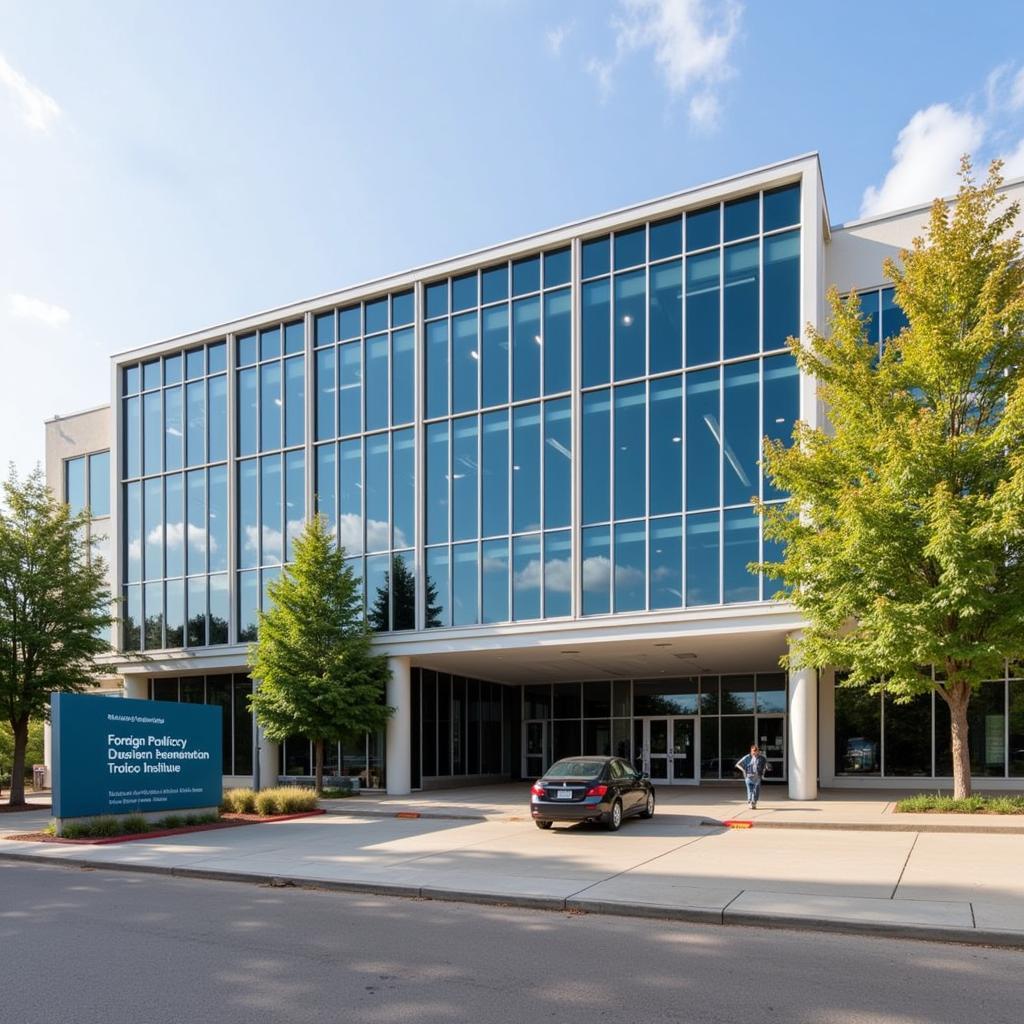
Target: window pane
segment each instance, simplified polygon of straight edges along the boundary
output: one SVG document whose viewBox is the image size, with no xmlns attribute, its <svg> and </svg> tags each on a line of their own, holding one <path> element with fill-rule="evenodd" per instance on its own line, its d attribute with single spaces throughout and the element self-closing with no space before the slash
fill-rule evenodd
<svg viewBox="0 0 1024 1024">
<path fill-rule="evenodd" d="M 263 360 L 273 359 L 279 357 L 281 353 L 281 345 L 280 328 L 275 327 L 273 328 L 260 331 L 260 359 Z"/>
<path fill-rule="evenodd" d="M 477 383 L 479 360 L 477 329 L 477 314 L 475 312 L 452 318 L 452 411 L 457 413 L 477 409 Z"/>
<path fill-rule="evenodd" d="M 509 514 L 509 448 L 508 414 L 506 409 L 485 414 L 482 419 L 483 426 L 482 449 L 483 470 L 482 483 L 482 536 L 492 536 L 508 533 Z"/>
<path fill-rule="evenodd" d="M 650 373 L 656 373 L 682 367 L 682 262 L 677 260 L 651 268 L 650 325 Z"/>
<path fill-rule="evenodd" d="M 720 294 L 720 258 L 717 250 L 686 259 L 687 284 L 685 341 L 686 347 L 686 366 L 693 366 L 719 360 Z"/>
<path fill-rule="evenodd" d="M 902 309 L 896 304 L 894 288 L 890 287 L 881 290 L 881 334 L 883 342 L 898 335 L 910 323 Z M 798 302 L 798 284 L 795 293 Z M 788 234 L 779 238 L 788 238 Z M 796 334 L 794 329 L 790 334 Z"/>
<path fill-rule="evenodd" d="M 725 241 L 728 242 L 758 234 L 759 229 L 759 216 L 760 196 L 757 194 L 725 203 L 724 214 Z"/>
<path fill-rule="evenodd" d="M 457 626 L 476 624 L 479 620 L 479 613 L 477 593 L 478 580 L 477 547 L 476 543 L 456 545 L 453 548 L 453 624 Z"/>
<path fill-rule="evenodd" d="M 228 475 L 226 466 L 216 466 L 208 470 L 208 525 L 209 569 L 213 572 L 226 570 L 228 566 Z"/>
<path fill-rule="evenodd" d="M 123 382 L 122 395 L 128 395 L 136 394 L 141 389 L 141 373 L 139 365 L 124 367 L 123 374 Z"/>
<path fill-rule="evenodd" d="M 650 224 L 649 230 L 649 258 L 652 262 L 668 257 L 678 255 L 682 252 L 682 218 L 678 216 Z"/>
<path fill-rule="evenodd" d="M 110 452 L 106 451 L 93 454 L 89 456 L 89 503 L 91 514 L 94 518 L 110 515 Z"/>
<path fill-rule="evenodd" d="M 72 515 L 76 515 L 86 509 L 86 462 L 85 457 L 78 457 L 65 461 L 65 497 Z"/>
<path fill-rule="evenodd" d="M 178 354 L 164 357 L 164 384 L 167 385 L 180 383 L 183 378 L 183 354 Z"/>
<path fill-rule="evenodd" d="M 798 230 L 765 239 L 764 318 L 764 350 L 784 347 L 787 337 L 800 335 L 799 311 L 800 299 L 800 234 Z"/>
<path fill-rule="evenodd" d="M 428 319 L 446 314 L 448 310 L 448 279 L 427 285 L 425 289 L 425 314 Z"/>
<path fill-rule="evenodd" d="M 227 456 L 227 378 L 224 374 L 208 379 L 208 441 L 209 445 L 208 458 L 211 462 L 226 460 Z"/>
<path fill-rule="evenodd" d="M 165 477 L 165 514 L 166 544 L 166 560 L 165 575 L 174 577 L 184 575 L 184 539 L 185 531 L 183 482 L 181 474 L 173 474 Z"/>
<path fill-rule="evenodd" d="M 720 602 L 719 574 L 719 519 L 718 512 L 687 516 L 686 529 L 686 604 L 693 605 L 716 604 Z"/>
<path fill-rule="evenodd" d="M 285 446 L 300 445 L 304 439 L 305 406 L 304 397 L 304 358 L 285 359 Z"/>
<path fill-rule="evenodd" d="M 678 516 L 650 520 L 651 535 L 649 560 L 650 602 L 651 609 L 682 607 L 683 603 L 682 580 L 682 519 Z"/>
<path fill-rule="evenodd" d="M 449 454 L 449 422 L 428 424 L 426 434 L 427 445 L 426 522 L 426 538 L 428 543 L 447 542 L 449 535 L 449 504 L 448 500 Z"/>
<path fill-rule="evenodd" d="M 615 279 L 615 380 L 621 380 L 641 376 L 645 373 L 646 350 L 646 271 L 640 270 L 630 273 L 617 275 Z"/>
<path fill-rule="evenodd" d="M 622 524 L 615 526 L 615 602 L 614 607 L 616 612 L 639 610 L 645 607 L 646 579 L 646 550 L 645 523 Z"/>
<path fill-rule="evenodd" d="M 545 617 L 567 616 L 571 614 L 572 571 L 571 550 L 571 535 L 569 530 L 547 533 L 544 537 L 544 613 Z"/>
<path fill-rule="evenodd" d="M 318 347 L 331 344 L 336 340 L 335 333 L 335 323 L 334 310 L 326 313 L 316 315 L 314 319 L 314 329 L 315 345 Z"/>
<path fill-rule="evenodd" d="M 448 414 L 448 320 L 443 320 L 426 325 L 426 376 L 427 380 L 426 413 L 429 418 Z"/>
<path fill-rule="evenodd" d="M 681 375 L 652 381 L 650 385 L 650 454 L 649 477 L 651 515 L 682 511 L 682 380 Z"/>
<path fill-rule="evenodd" d="M 142 364 L 143 386 L 144 389 L 160 388 L 162 382 L 161 377 L 161 364 L 159 358 Z"/>
<path fill-rule="evenodd" d="M 758 576 L 748 571 L 747 565 L 759 561 L 759 518 L 750 507 L 726 510 L 724 518 L 724 558 L 723 562 L 724 598 L 725 603 L 753 601 L 758 599 Z"/>
<path fill-rule="evenodd" d="M 126 400 L 124 404 L 125 426 L 125 476 L 134 477 L 141 475 L 141 412 L 139 396 Z"/>
<path fill-rule="evenodd" d="M 257 369 L 252 368 L 239 371 L 238 376 L 238 455 L 255 454 L 258 445 L 257 404 Z"/>
<path fill-rule="evenodd" d="M 563 719 L 580 718 L 582 713 L 581 706 L 580 683 L 559 683 L 552 686 L 553 707 L 552 716 L 557 719 Z"/>
<path fill-rule="evenodd" d="M 392 466 L 393 508 L 392 539 L 394 548 L 404 548 L 413 545 L 415 536 L 415 458 L 414 435 L 410 428 L 392 433 Z"/>
<path fill-rule="evenodd" d="M 453 540 L 475 539 L 478 535 L 478 422 L 476 416 L 459 418 L 452 422 L 452 496 Z"/>
<path fill-rule="evenodd" d="M 426 552 L 426 584 L 427 588 L 426 601 L 426 628 L 440 627 L 450 625 L 451 613 L 449 594 L 449 550 L 447 546 L 435 548 L 428 548 Z"/>
<path fill-rule="evenodd" d="M 261 387 L 260 404 L 261 438 L 261 450 L 265 451 L 281 447 L 281 415 L 282 411 L 281 384 L 281 369 L 279 361 L 260 366 L 260 383 Z"/>
<path fill-rule="evenodd" d="M 483 310 L 482 375 L 483 405 L 488 406 L 506 403 L 509 399 L 509 322 L 507 304 Z"/>
<path fill-rule="evenodd" d="M 255 333 L 238 337 L 236 349 L 237 361 L 237 366 L 248 366 L 258 361 L 258 345 Z M 193 376 L 190 372 L 189 376 Z"/>
<path fill-rule="evenodd" d="M 739 504 L 758 496 L 759 422 L 759 395 L 758 360 L 726 365 L 725 372 L 724 415 L 724 480 L 725 504 Z"/>
<path fill-rule="evenodd" d="M 285 333 L 284 350 L 286 355 L 301 353 L 304 349 L 304 325 L 303 321 L 296 321 L 285 325 L 284 331 Z"/>
<path fill-rule="evenodd" d="M 562 249 L 544 254 L 544 287 L 548 288 L 569 283 L 571 271 L 571 250 L 567 247 Z"/>
<path fill-rule="evenodd" d="M 390 540 L 388 506 L 389 502 L 389 468 L 388 447 L 389 435 L 385 433 L 367 437 L 365 441 L 365 484 L 366 552 L 388 550 Z"/>
<path fill-rule="evenodd" d="M 179 648 L 184 646 L 185 605 L 184 590 L 184 579 L 170 580 L 166 585 L 166 598 L 165 619 L 166 627 L 165 646 L 169 648 Z"/>
<path fill-rule="evenodd" d="M 336 437 L 336 425 L 335 421 L 336 411 L 335 362 L 336 354 L 334 348 L 328 348 L 316 353 L 316 439 L 321 440 Z"/>
<path fill-rule="evenodd" d="M 477 281 L 477 275 L 475 271 L 452 279 L 452 310 L 455 312 L 472 308 L 478 304 Z"/>
<path fill-rule="evenodd" d="M 392 326 L 400 326 L 413 323 L 414 317 L 414 294 L 411 290 L 391 296 L 391 318 Z"/>
<path fill-rule="evenodd" d="M 763 215 L 764 221 L 763 228 L 765 232 L 800 223 L 800 183 L 791 185 L 765 192 L 763 196 Z"/>
<path fill-rule="evenodd" d="M 167 470 L 177 470 L 183 467 L 184 451 L 183 396 L 181 387 L 174 387 L 164 391 L 164 465 Z"/>
<path fill-rule="evenodd" d="M 582 569 L 583 615 L 607 613 L 610 609 L 610 595 L 611 565 L 609 527 L 591 527 L 582 531 Z"/>
<path fill-rule="evenodd" d="M 570 384 L 571 350 L 571 296 L 568 288 L 544 295 L 543 353 L 544 357 L 544 394 L 552 394 L 569 390 Z"/>
<path fill-rule="evenodd" d="M 380 335 L 366 340 L 365 406 L 365 430 L 369 431 L 388 426 L 389 421 L 388 402 L 388 335 Z"/>
<path fill-rule="evenodd" d="M 762 535 L 762 554 L 761 561 L 765 563 L 783 563 L 784 545 L 779 542 L 770 540 Z M 762 585 L 763 593 L 763 599 L 768 600 L 784 589 L 784 580 L 764 576 Z"/>
<path fill-rule="evenodd" d="M 188 647 L 204 646 L 207 642 L 207 582 L 206 577 L 197 577 L 188 580 L 187 589 L 187 635 L 186 639 Z"/>
<path fill-rule="evenodd" d="M 523 532 L 540 529 L 540 408 L 538 404 L 513 409 L 513 532 Z"/>
<path fill-rule="evenodd" d="M 630 230 L 616 232 L 614 236 L 614 268 L 619 271 L 645 262 L 646 252 L 646 229 L 644 225 Z"/>
<path fill-rule="evenodd" d="M 1008 683 L 1009 691 L 1008 696 L 1009 776 L 1019 778 L 1024 775 L 1024 681 L 1013 680 Z"/>
<path fill-rule="evenodd" d="M 723 344 L 724 358 L 730 358 L 758 351 L 759 321 L 759 243 L 755 241 L 725 248 L 724 317 L 724 339 Z"/>
<path fill-rule="evenodd" d="M 390 600 L 389 555 L 376 555 L 366 558 L 365 587 L 367 620 L 372 631 L 381 632 L 390 631 Z"/>
<path fill-rule="evenodd" d="M 303 451 L 294 451 L 286 454 L 285 484 L 286 490 L 285 498 L 286 506 L 286 546 L 285 561 L 291 561 L 294 557 L 294 545 L 303 528 L 305 519 L 305 488 L 304 455 Z"/>
<path fill-rule="evenodd" d="M 546 528 L 569 526 L 571 513 L 572 457 L 571 405 L 568 398 L 545 402 L 544 415 L 545 420 L 544 471 L 544 524 Z"/>
<path fill-rule="evenodd" d="M 414 333 L 411 328 L 392 333 L 392 424 L 397 425 L 412 422 L 414 415 Z"/>
<path fill-rule="evenodd" d="M 520 400 L 535 397 L 540 394 L 540 356 L 542 344 L 540 320 L 540 302 L 537 297 L 513 303 L 513 400 Z"/>
<path fill-rule="evenodd" d="M 229 591 L 227 574 L 209 576 L 209 644 L 225 644 L 229 642 Z"/>
<path fill-rule="evenodd" d="M 481 275 L 482 295 L 482 303 L 488 303 L 503 300 L 508 297 L 508 265 L 504 263 L 497 266 L 483 270 Z"/>
<path fill-rule="evenodd" d="M 598 391 L 583 394 L 582 481 L 582 511 L 584 524 L 610 520 L 610 391 Z"/>
<path fill-rule="evenodd" d="M 764 375 L 763 390 L 764 402 L 762 434 L 770 439 L 790 443 L 794 424 L 799 414 L 799 374 L 792 355 L 786 354 L 764 359 Z M 763 484 L 765 500 L 784 497 L 784 493 L 776 487 L 766 475 Z"/>
<path fill-rule="evenodd" d="M 610 380 L 610 283 L 605 279 L 584 284 L 582 288 L 582 383 L 584 387 L 606 383 Z"/>
<path fill-rule="evenodd" d="M 773 673 L 757 673 L 757 711 L 762 714 L 769 713 L 785 713 L 787 709 L 786 698 L 786 675 L 780 671 Z"/>
<path fill-rule="evenodd" d="M 394 630 L 410 630 L 415 628 L 416 590 L 415 572 L 412 551 L 395 553 L 392 560 L 392 625 Z"/>
<path fill-rule="evenodd" d="M 690 252 L 718 244 L 720 236 L 720 206 L 716 205 L 686 214 L 686 249 Z"/>
<path fill-rule="evenodd" d="M 150 579 L 163 577 L 163 555 L 164 533 L 163 510 L 163 481 L 159 478 L 144 481 L 144 528 L 145 544 L 144 579 Z"/>
<path fill-rule="evenodd" d="M 141 589 L 139 585 L 125 587 L 125 612 L 123 620 L 123 639 L 124 649 L 132 651 L 141 649 L 142 609 L 142 600 Z"/>
<path fill-rule="evenodd" d="M 923 694 L 916 697 L 908 704 L 898 705 L 886 697 L 884 704 L 884 775 L 894 777 L 930 776 L 932 772 L 932 694 Z"/>
<path fill-rule="evenodd" d="M 161 472 L 162 462 L 161 454 L 163 438 L 163 432 L 161 418 L 161 392 L 153 392 L 143 395 L 144 472 L 148 474 Z"/>
<path fill-rule="evenodd" d="M 339 420 L 340 434 L 345 435 L 359 433 L 362 427 L 361 407 L 362 381 L 361 348 L 358 341 L 340 346 L 339 351 L 339 388 L 338 392 L 339 406 Z"/>
<path fill-rule="evenodd" d="M 160 649 L 164 646 L 163 631 L 164 612 L 163 603 L 163 584 L 159 582 L 144 584 L 144 633 L 143 642 L 146 650 Z"/>
<path fill-rule="evenodd" d="M 881 698 L 877 695 L 871 695 L 862 687 L 845 687 L 836 685 L 835 691 L 835 770 L 837 775 L 879 775 L 881 770 Z"/>
<path fill-rule="evenodd" d="M 206 473 L 201 470 L 189 472 L 187 484 L 188 521 L 188 574 L 207 572 L 207 539 L 206 530 L 207 516 L 205 487 L 206 483 Z M 250 472 L 255 463 L 248 462 L 241 464 L 244 475 L 240 477 L 240 503 L 251 499 L 245 492 L 251 484 Z M 255 516 L 255 495 L 251 495 L 252 509 L 240 508 L 240 521 L 244 527 L 250 516 Z M 217 551 L 218 568 L 226 568 L 226 551 Z M 226 521 L 218 526 L 218 532 L 223 534 L 226 530 Z M 219 479 L 223 479 L 224 470 L 220 469 Z M 241 538 L 241 544 L 247 543 L 248 538 Z M 249 560 L 241 564 L 255 564 Z M 218 496 L 220 501 L 224 500 L 222 496 Z M 221 513 L 218 508 L 218 520 Z M 212 507 L 210 513 L 212 518 L 213 511 Z"/>
<path fill-rule="evenodd" d="M 364 329 L 366 334 L 372 334 L 388 329 L 388 319 L 387 298 L 382 298 L 377 300 L 366 303 L 364 311 Z"/>
<path fill-rule="evenodd" d="M 516 537 L 513 541 L 513 620 L 540 619 L 541 544 L 539 534 L 525 537 Z"/>
<path fill-rule="evenodd" d="M 338 311 L 338 337 L 341 342 L 357 337 L 361 332 L 361 307 L 357 304 Z"/>
<path fill-rule="evenodd" d="M 615 388 L 615 418 L 614 427 L 615 449 L 615 490 L 614 515 L 616 519 L 626 519 L 645 515 L 646 481 L 646 385 L 638 383 Z"/>
<path fill-rule="evenodd" d="M 587 278 L 608 273 L 610 268 L 610 240 L 608 236 L 583 242 L 582 249 L 582 277 Z"/>
<path fill-rule="evenodd" d="M 282 513 L 282 472 L 280 455 L 272 455 L 261 460 L 262 564 L 279 564 L 283 560 Z"/>
<path fill-rule="evenodd" d="M 484 623 L 504 622 L 509 620 L 509 565 L 508 542 L 504 540 L 484 541 L 482 548 L 482 619 Z"/>
<path fill-rule="evenodd" d="M 512 295 L 517 296 L 540 290 L 540 258 L 535 256 L 512 262 L 512 278 L 513 288 Z"/>
<path fill-rule="evenodd" d="M 210 374 L 222 373 L 226 371 L 227 366 L 226 359 L 226 343 L 222 341 L 207 346 L 207 372 Z"/>
<path fill-rule="evenodd" d="M 333 444 L 319 446 L 316 450 L 316 460 L 315 503 L 316 512 L 326 518 L 328 527 L 332 532 L 336 530 L 337 507 L 336 502 L 336 450 Z"/>
<path fill-rule="evenodd" d="M 256 614 L 259 602 L 259 587 L 258 572 L 254 571 L 239 573 L 238 604 L 238 642 L 255 642 L 257 630 L 257 621 Z"/>
<path fill-rule="evenodd" d="M 362 441 L 357 439 L 342 442 L 339 447 L 339 475 L 340 479 L 339 500 L 338 544 L 350 555 L 363 553 L 363 524 L 362 501 L 363 482 L 362 475 Z"/>
<path fill-rule="evenodd" d="M 688 509 L 714 507 L 719 504 L 719 464 L 720 442 L 719 405 L 719 369 L 711 369 L 688 373 L 686 383 L 686 481 Z"/>
</svg>

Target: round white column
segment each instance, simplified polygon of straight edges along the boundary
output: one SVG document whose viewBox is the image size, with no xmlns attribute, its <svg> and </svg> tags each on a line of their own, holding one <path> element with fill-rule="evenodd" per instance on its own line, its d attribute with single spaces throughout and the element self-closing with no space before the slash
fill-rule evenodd
<svg viewBox="0 0 1024 1024">
<path fill-rule="evenodd" d="M 788 782 L 789 799 L 797 800 L 812 800 L 818 797 L 817 716 L 817 672 L 814 668 L 790 668 L 789 677 L 789 735 Z"/>
<path fill-rule="evenodd" d="M 259 790 L 277 787 L 279 779 L 279 744 L 268 739 L 257 722 L 258 768 L 258 783 L 254 777 L 254 785 L 258 785 Z"/>
<path fill-rule="evenodd" d="M 406 656 L 393 656 L 388 658 L 391 675 L 386 688 L 386 703 L 395 710 L 386 727 L 386 790 L 389 795 L 408 795 L 411 791 L 411 684 L 410 659 Z"/>
</svg>

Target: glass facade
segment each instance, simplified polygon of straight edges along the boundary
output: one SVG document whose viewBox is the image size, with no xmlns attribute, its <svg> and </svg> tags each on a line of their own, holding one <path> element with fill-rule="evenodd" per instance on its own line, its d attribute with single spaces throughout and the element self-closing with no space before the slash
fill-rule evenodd
<svg viewBox="0 0 1024 1024">
<path fill-rule="evenodd" d="M 847 688 L 837 684 L 835 691 L 835 772 L 836 776 L 906 778 L 910 777 L 951 778 L 952 764 L 949 709 L 942 698 L 934 693 L 924 693 L 901 705 L 890 698 L 871 694 L 861 688 Z M 1024 680 L 1012 665 L 1005 679 L 985 682 L 972 695 L 968 709 L 969 746 L 973 778 L 1024 778 Z"/>
<path fill-rule="evenodd" d="M 101 559 L 109 571 L 112 565 L 112 533 L 110 491 L 110 454 L 109 449 L 67 459 L 63 462 L 63 497 L 72 515 L 77 515 L 87 509 L 89 513 L 86 541 L 90 560 Z M 113 640 L 111 627 L 104 627 L 101 634 L 109 644 Z"/>
<path fill-rule="evenodd" d="M 896 337 L 908 324 L 907 318 L 895 301 L 895 290 L 893 287 L 867 289 L 857 292 L 867 341 L 876 346 L 880 355 L 888 338 Z"/>
<path fill-rule="evenodd" d="M 217 341 L 121 367 L 122 460 L 122 549 L 120 553 L 124 604 L 121 645 L 126 650 L 196 647 L 228 643 L 228 407 L 227 342 Z"/>
</svg>

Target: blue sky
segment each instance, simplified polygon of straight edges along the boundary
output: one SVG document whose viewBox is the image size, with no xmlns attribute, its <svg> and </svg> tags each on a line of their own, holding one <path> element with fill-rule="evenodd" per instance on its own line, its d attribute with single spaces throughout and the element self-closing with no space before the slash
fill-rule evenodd
<svg viewBox="0 0 1024 1024">
<path fill-rule="evenodd" d="M 13 460 L 23 472 L 43 457 L 42 419 L 109 401 L 110 353 L 813 150 L 820 150 L 833 222 L 924 201 L 953 187 L 958 153 L 1007 157 L 1012 175 L 1024 176 L 1024 23 L 1018 4 L 840 3 L 679 0 L 440 0 L 381 3 L 244 3 L 0 2 L 0 339 L 6 367 L 0 382 L 0 467 Z"/>
</svg>

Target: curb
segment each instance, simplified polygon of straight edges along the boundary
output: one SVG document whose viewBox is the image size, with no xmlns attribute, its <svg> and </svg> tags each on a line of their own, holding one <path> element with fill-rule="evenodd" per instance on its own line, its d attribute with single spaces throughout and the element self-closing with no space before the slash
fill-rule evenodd
<svg viewBox="0 0 1024 1024">
<path fill-rule="evenodd" d="M 912 924 L 883 923 L 737 911 L 674 907 L 662 904 L 622 903 L 574 897 L 550 897 L 403 885 L 398 883 L 343 881 L 196 868 L 180 868 L 132 863 L 99 863 L 81 857 L 57 858 L 42 854 L 0 851 L 0 860 L 43 864 L 53 867 L 73 867 L 92 870 L 109 870 L 167 876 L 175 878 L 239 883 L 251 885 L 329 891 L 525 909 L 592 913 L 607 916 L 655 919 L 723 926 L 739 926 L 902 939 L 980 946 L 1024 949 L 1024 932 L 998 931 Z"/>
<path fill-rule="evenodd" d="M 749 825 L 740 825 L 741 828 L 868 832 L 973 834 L 998 835 L 1024 835 L 1024 825 L 995 827 L 980 824 L 880 823 L 781 822 L 759 819 L 740 819 L 744 822 L 749 821 Z M 726 822 L 704 820 L 699 823 L 699 827 L 736 827 L 737 819 Z"/>
</svg>

